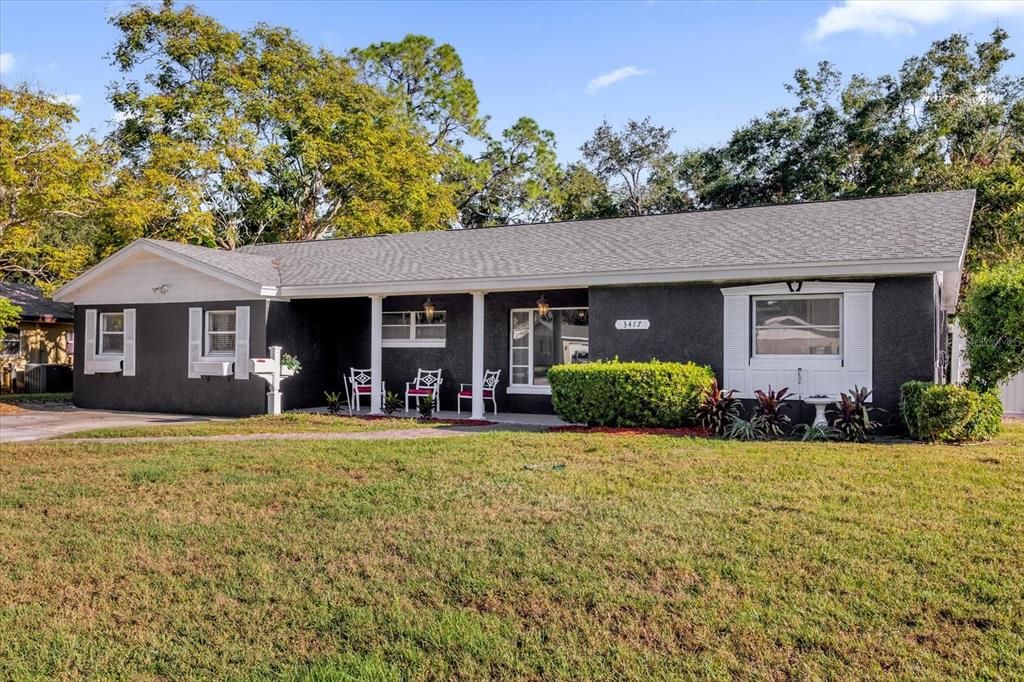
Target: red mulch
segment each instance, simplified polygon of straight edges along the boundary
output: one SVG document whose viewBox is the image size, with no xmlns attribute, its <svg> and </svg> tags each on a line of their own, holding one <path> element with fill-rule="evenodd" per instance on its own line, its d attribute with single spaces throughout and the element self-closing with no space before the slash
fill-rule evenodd
<svg viewBox="0 0 1024 682">
<path fill-rule="evenodd" d="M 682 437 L 709 437 L 708 430 L 698 427 L 662 428 L 636 427 L 616 427 L 600 426 L 590 427 L 578 425 L 567 425 L 552 427 L 547 431 L 552 432 L 585 433 L 600 433 L 620 435 L 658 435 Z"/>
</svg>

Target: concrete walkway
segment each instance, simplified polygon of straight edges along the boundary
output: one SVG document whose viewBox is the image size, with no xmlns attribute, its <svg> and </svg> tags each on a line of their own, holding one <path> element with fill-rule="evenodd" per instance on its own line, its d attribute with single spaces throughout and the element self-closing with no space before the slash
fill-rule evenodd
<svg viewBox="0 0 1024 682">
<path fill-rule="evenodd" d="M 440 437 L 466 436 L 484 432 L 488 427 L 461 427 L 457 429 L 448 427 L 434 428 L 394 429 L 363 432 L 310 432 L 231 434 L 204 436 L 185 435 L 177 436 L 102 437 L 98 438 L 64 439 L 53 439 L 59 442 L 70 443 L 118 443 L 184 441 L 196 442 L 211 441 L 224 441 L 229 442 L 263 440 L 316 441 L 353 440 L 412 439 Z"/>
<path fill-rule="evenodd" d="M 21 410 L 13 414 L 0 414 L 0 443 L 36 441 L 79 431 L 99 428 L 112 427 L 173 424 L 210 421 L 217 418 L 200 416 L 108 411 L 80 409 L 71 406 L 41 409 L 23 406 Z"/>
</svg>

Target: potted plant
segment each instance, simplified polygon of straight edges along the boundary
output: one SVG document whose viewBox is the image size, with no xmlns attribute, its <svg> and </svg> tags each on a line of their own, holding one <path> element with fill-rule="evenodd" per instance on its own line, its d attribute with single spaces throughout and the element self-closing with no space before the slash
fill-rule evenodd
<svg viewBox="0 0 1024 682">
<path fill-rule="evenodd" d="M 280 371 L 281 377 L 288 377 L 293 376 L 299 373 L 301 369 L 301 364 L 296 357 L 288 353 L 284 353 L 281 355 L 280 366 Z"/>
</svg>

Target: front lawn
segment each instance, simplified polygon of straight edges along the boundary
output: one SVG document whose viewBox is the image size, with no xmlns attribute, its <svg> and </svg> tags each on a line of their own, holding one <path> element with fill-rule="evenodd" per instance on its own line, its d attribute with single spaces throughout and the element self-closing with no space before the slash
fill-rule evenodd
<svg viewBox="0 0 1024 682">
<path fill-rule="evenodd" d="M 742 443 L 655 436 L 505 433 L 407 441 L 43 443 L 4 446 L 0 459 L 0 679 L 74 677 L 145 679 L 276 677 L 325 679 L 526 678 L 964 678 L 1021 679 L 1024 667 L 1024 427 L 1016 424 L 994 443 L 969 446 Z"/>
<path fill-rule="evenodd" d="M 136 437 L 195 436 L 215 436 L 237 434 L 287 433 L 341 433 L 379 431 L 437 426 L 436 422 L 424 423 L 414 419 L 392 418 L 376 418 L 372 419 L 312 413 L 290 412 L 275 416 L 261 416 L 238 419 L 182 423 L 178 424 L 108 427 L 63 435 L 59 438 L 81 439 Z"/>
</svg>

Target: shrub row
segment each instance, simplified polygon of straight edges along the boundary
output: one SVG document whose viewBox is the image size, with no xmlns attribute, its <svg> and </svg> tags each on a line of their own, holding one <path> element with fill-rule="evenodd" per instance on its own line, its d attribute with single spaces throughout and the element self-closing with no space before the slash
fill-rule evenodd
<svg viewBox="0 0 1024 682">
<path fill-rule="evenodd" d="M 916 440 L 950 442 L 978 441 L 991 438 L 1001 430 L 1003 408 L 999 396 L 993 391 L 981 392 L 957 385 L 935 385 L 927 382 L 909 381 L 901 387 L 900 412 L 909 435 Z"/>
<path fill-rule="evenodd" d="M 696 424 L 698 406 L 705 391 L 710 389 L 715 376 L 709 367 L 692 363 L 657 362 L 629 362 L 610 361 L 573 365 L 556 365 L 549 370 L 553 406 L 557 414 L 565 421 L 595 426 L 646 427 L 676 427 Z"/>
</svg>

